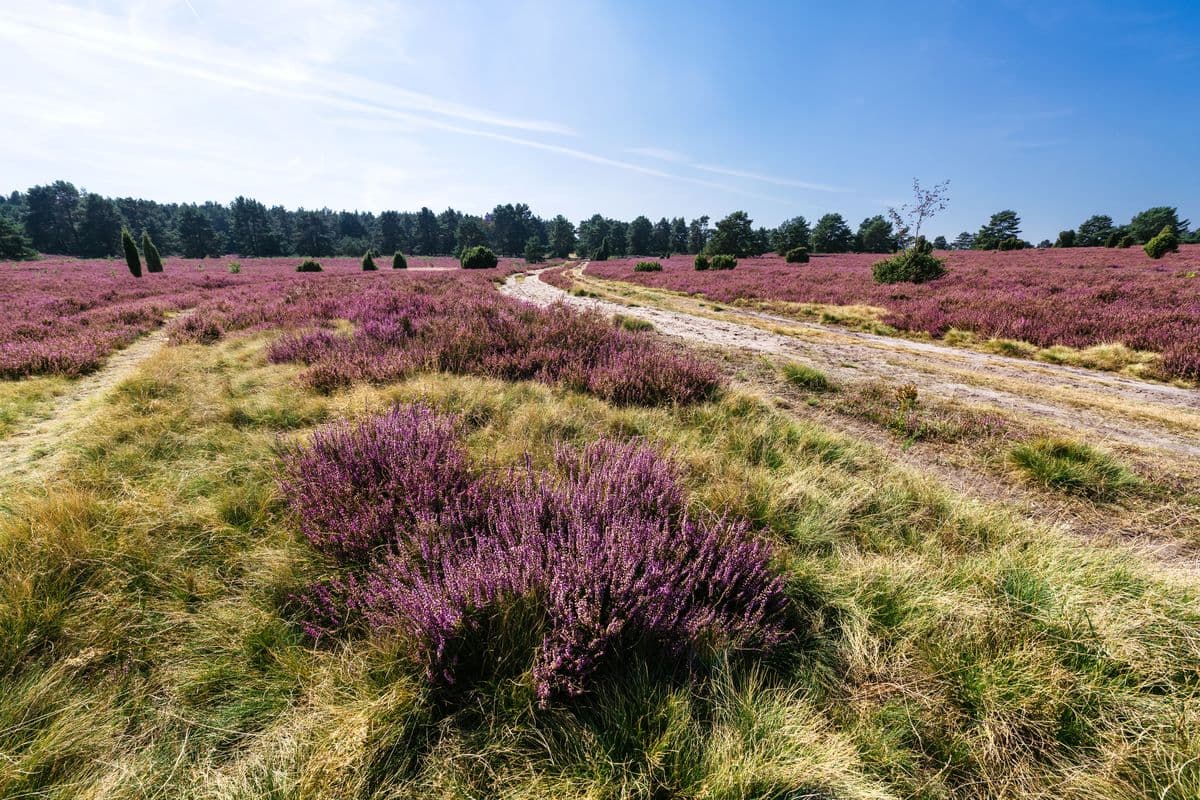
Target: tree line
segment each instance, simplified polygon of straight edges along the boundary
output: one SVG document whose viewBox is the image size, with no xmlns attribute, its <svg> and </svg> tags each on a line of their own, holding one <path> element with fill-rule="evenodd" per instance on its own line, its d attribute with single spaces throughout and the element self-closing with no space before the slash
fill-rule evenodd
<svg viewBox="0 0 1200 800">
<path fill-rule="evenodd" d="M 627 222 L 596 214 L 576 225 L 561 214 L 545 220 L 523 203 L 500 204 L 482 217 L 449 208 L 437 214 L 431 210 L 373 212 L 289 209 L 240 196 L 230 203 L 176 204 L 136 198 L 108 198 L 61 180 L 0 196 L 0 258 L 25 258 L 39 252 L 95 258 L 122 254 L 121 229 L 149 235 L 163 253 L 195 258 L 233 254 L 246 257 L 294 256 L 360 256 L 366 252 L 456 256 L 473 247 L 485 246 L 504 256 L 566 257 L 574 253 L 587 258 L 706 253 L 750 257 L 772 252 L 784 254 L 801 247 L 816 253 L 870 252 L 887 254 L 909 245 L 907 232 L 882 215 L 867 217 L 854 229 L 840 213 L 826 213 L 812 224 L 803 216 L 792 217 L 774 228 L 756 227 L 745 212 L 737 211 L 711 225 L 709 216 L 650 219 L 643 215 Z M 1186 242 L 1188 221 L 1179 219 L 1175 208 L 1161 207 L 1137 214 L 1128 226 L 1115 226 L 1109 216 L 1094 216 L 1076 230 L 1059 235 L 1059 246 L 1090 246 L 1130 237 L 1140 245 L 1171 223 Z M 1011 209 L 997 213 L 976 233 L 963 232 L 951 243 L 939 235 L 932 244 L 940 249 L 1006 249 L 1031 245 L 1020 238 L 1020 218 Z"/>
</svg>

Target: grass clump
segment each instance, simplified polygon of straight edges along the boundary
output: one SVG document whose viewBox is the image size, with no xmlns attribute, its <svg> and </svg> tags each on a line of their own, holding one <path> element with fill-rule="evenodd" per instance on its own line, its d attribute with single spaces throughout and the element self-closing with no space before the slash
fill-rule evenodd
<svg viewBox="0 0 1200 800">
<path fill-rule="evenodd" d="M 819 392 L 828 391 L 831 387 L 830 381 L 824 373 L 810 366 L 794 362 L 782 364 L 780 371 L 786 381 L 792 385 L 805 390 Z"/>
<path fill-rule="evenodd" d="M 1113 457 L 1086 444 L 1065 440 L 1043 438 L 1015 446 L 1010 452 L 1011 462 L 1034 482 L 1058 491 L 1099 501 L 1112 500 L 1137 485 L 1137 478 Z"/>
<path fill-rule="evenodd" d="M 662 264 L 657 261 L 640 261 L 635 264 L 634 269 L 635 272 L 661 272 L 663 268 Z"/>
<path fill-rule="evenodd" d="M 319 262 L 311 258 L 306 258 L 297 266 L 296 271 L 302 273 L 313 273 L 322 271 L 322 267 Z"/>
<path fill-rule="evenodd" d="M 229 274 L 240 274 L 242 267 L 239 261 L 234 261 L 229 264 L 228 269 Z"/>
<path fill-rule="evenodd" d="M 654 330 L 654 325 L 647 320 L 636 317 L 620 314 L 614 315 L 614 324 L 619 327 L 631 332 L 648 332 Z"/>
</svg>

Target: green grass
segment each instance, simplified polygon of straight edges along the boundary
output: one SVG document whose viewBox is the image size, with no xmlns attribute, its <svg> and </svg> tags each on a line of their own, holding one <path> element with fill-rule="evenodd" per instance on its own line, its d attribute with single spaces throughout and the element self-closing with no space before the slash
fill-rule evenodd
<svg viewBox="0 0 1200 800">
<path fill-rule="evenodd" d="M 635 332 L 654 331 L 654 325 L 649 321 L 636 317 L 620 314 L 614 315 L 614 324 L 628 331 Z"/>
<path fill-rule="evenodd" d="M 262 335 L 216 345 L 167 349 L 115 392 L 50 485 L 11 494 L 0 530 L 0 797 L 211 798 L 934 798 L 1195 798 L 1200 790 L 1200 596 L 1192 585 L 1163 578 L 1122 552 L 1091 547 L 968 501 L 847 437 L 789 418 L 738 392 L 692 408 L 621 408 L 553 387 L 436 374 L 321 397 L 296 388 L 294 366 L 265 364 Z M 447 707 L 402 656 L 404 642 L 382 638 L 315 649 L 297 635 L 284 610 L 289 592 L 326 569 L 297 535 L 275 489 L 276 446 L 329 418 L 361 415 L 415 399 L 463 414 L 472 455 L 502 468 L 530 456 L 545 465 L 560 443 L 582 443 L 601 435 L 645 438 L 676 455 L 699 508 L 742 515 L 780 546 L 799 625 L 796 640 L 769 659 L 721 658 L 687 681 L 639 660 L 595 682 L 591 697 L 573 706 L 538 712 L 519 676 L 496 681 L 468 701 Z"/>
<path fill-rule="evenodd" d="M 49 413 L 55 398 L 67 391 L 72 383 L 69 379 L 56 376 L 34 377 L 17 380 L 0 380 L 0 440 L 8 437 L 40 418 L 44 418 Z"/>
<path fill-rule="evenodd" d="M 1099 501 L 1113 500 L 1137 486 L 1139 482 L 1133 474 L 1110 455 L 1082 443 L 1053 439 L 1038 439 L 1012 447 L 1009 455 L 1011 462 L 1031 481 L 1054 490 Z"/>
<path fill-rule="evenodd" d="M 827 391 L 831 388 L 831 384 L 826 375 L 822 372 L 806 365 L 794 362 L 782 364 L 780 371 L 786 381 L 792 385 L 805 390 L 819 392 Z"/>
</svg>

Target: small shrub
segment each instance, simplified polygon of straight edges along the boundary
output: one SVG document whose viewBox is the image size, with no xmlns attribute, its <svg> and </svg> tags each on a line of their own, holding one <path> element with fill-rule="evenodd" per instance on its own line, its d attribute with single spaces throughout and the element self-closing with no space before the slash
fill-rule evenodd
<svg viewBox="0 0 1200 800">
<path fill-rule="evenodd" d="M 781 372 L 786 381 L 794 386 L 811 391 L 821 392 L 830 389 L 830 382 L 824 373 L 814 368 L 801 364 L 792 362 L 784 364 L 781 368 Z"/>
<path fill-rule="evenodd" d="M 703 254 L 696 254 L 694 261 L 694 268 L 698 271 L 705 271 L 710 269 L 710 262 L 708 257 Z"/>
<path fill-rule="evenodd" d="M 1003 251 L 1019 250 L 1024 249 L 1025 243 L 1017 237 L 1009 237 L 1000 241 L 998 246 L 998 250 Z"/>
<path fill-rule="evenodd" d="M 322 268 L 321 264 L 315 260 L 310 258 L 306 258 L 297 266 L 296 271 L 304 273 L 313 272 L 321 272 Z"/>
<path fill-rule="evenodd" d="M 1122 237 L 1121 231 L 1113 230 L 1107 237 L 1105 241 L 1104 246 L 1108 248 L 1113 248 L 1117 247 Z"/>
<path fill-rule="evenodd" d="M 467 269 L 486 269 L 495 268 L 498 263 L 497 255 L 490 249 L 483 246 L 475 246 L 463 251 L 460 260 L 462 268 Z"/>
<path fill-rule="evenodd" d="M 147 271 L 151 273 L 159 273 L 163 272 L 163 264 L 158 250 L 147 231 L 143 231 L 141 242 L 142 244 L 142 250 L 145 257 Z"/>
<path fill-rule="evenodd" d="M 1166 225 L 1160 232 L 1144 245 L 1144 249 L 1148 256 L 1154 259 L 1159 259 L 1168 253 L 1179 251 L 1179 238 L 1172 226 Z"/>
<path fill-rule="evenodd" d="M 725 254 L 718 254 L 711 257 L 709 269 L 714 270 L 733 270 L 737 265 L 737 260 L 734 256 Z"/>
<path fill-rule="evenodd" d="M 1120 238 L 1117 247 L 1124 249 L 1129 248 L 1136 244 L 1136 241 L 1132 235 L 1126 234 Z"/>
<path fill-rule="evenodd" d="M 934 256 L 932 245 L 923 237 L 919 237 L 910 249 L 901 252 L 892 257 L 875 263 L 871 268 L 874 281 L 881 284 L 891 284 L 903 282 L 921 283 L 937 279 L 945 274 L 944 261 Z"/>
<path fill-rule="evenodd" d="M 1112 457 L 1085 444 L 1065 440 L 1040 439 L 1015 446 L 1010 452 L 1010 461 L 1033 481 L 1049 488 L 1095 500 L 1110 500 L 1137 484 L 1137 478 Z"/>
<path fill-rule="evenodd" d="M 392 269 L 407 269 L 407 264 L 406 259 L 402 253 L 396 252 L 393 257 L 392 262 Z"/>
<path fill-rule="evenodd" d="M 377 269 L 372 253 L 368 250 L 363 256 L 361 264 L 363 271 L 376 271 Z"/>
<path fill-rule="evenodd" d="M 239 274 L 241 271 L 241 266 L 240 262 L 234 261 L 229 264 L 228 269 L 229 274 Z"/>
<path fill-rule="evenodd" d="M 614 324 L 631 332 L 636 332 L 653 331 L 654 327 L 652 323 L 643 319 L 619 314 L 614 316 Z"/>
<path fill-rule="evenodd" d="M 640 261 L 635 264 L 634 269 L 635 272 L 661 272 L 663 269 L 662 263 L 655 261 Z"/>
<path fill-rule="evenodd" d="M 786 263 L 809 263 L 809 255 L 806 247 L 797 247 L 787 251 L 785 258 Z"/>
</svg>

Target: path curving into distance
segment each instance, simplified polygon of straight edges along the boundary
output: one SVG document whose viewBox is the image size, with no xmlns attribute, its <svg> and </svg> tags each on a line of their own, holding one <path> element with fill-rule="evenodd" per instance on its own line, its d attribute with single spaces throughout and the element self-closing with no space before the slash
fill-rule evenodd
<svg viewBox="0 0 1200 800">
<path fill-rule="evenodd" d="M 1109 373 L 973 351 L 934 343 L 878 335 L 721 305 L 721 313 L 702 314 L 649 304 L 644 293 L 637 296 L 638 306 L 570 294 L 541 280 L 539 270 L 509 277 L 500 290 L 507 295 L 540 305 L 561 302 L 574 307 L 639 318 L 651 322 L 660 333 L 708 346 L 737 349 L 796 360 L 817 367 L 835 379 L 849 381 L 878 379 L 915 385 L 922 394 L 1023 415 L 1071 432 L 1075 437 L 1092 444 L 1120 443 L 1183 456 L 1200 457 L 1200 390 L 1148 382 Z M 583 276 L 584 284 L 605 288 L 617 285 Z M 575 271 L 581 276 L 586 263 Z"/>
</svg>

